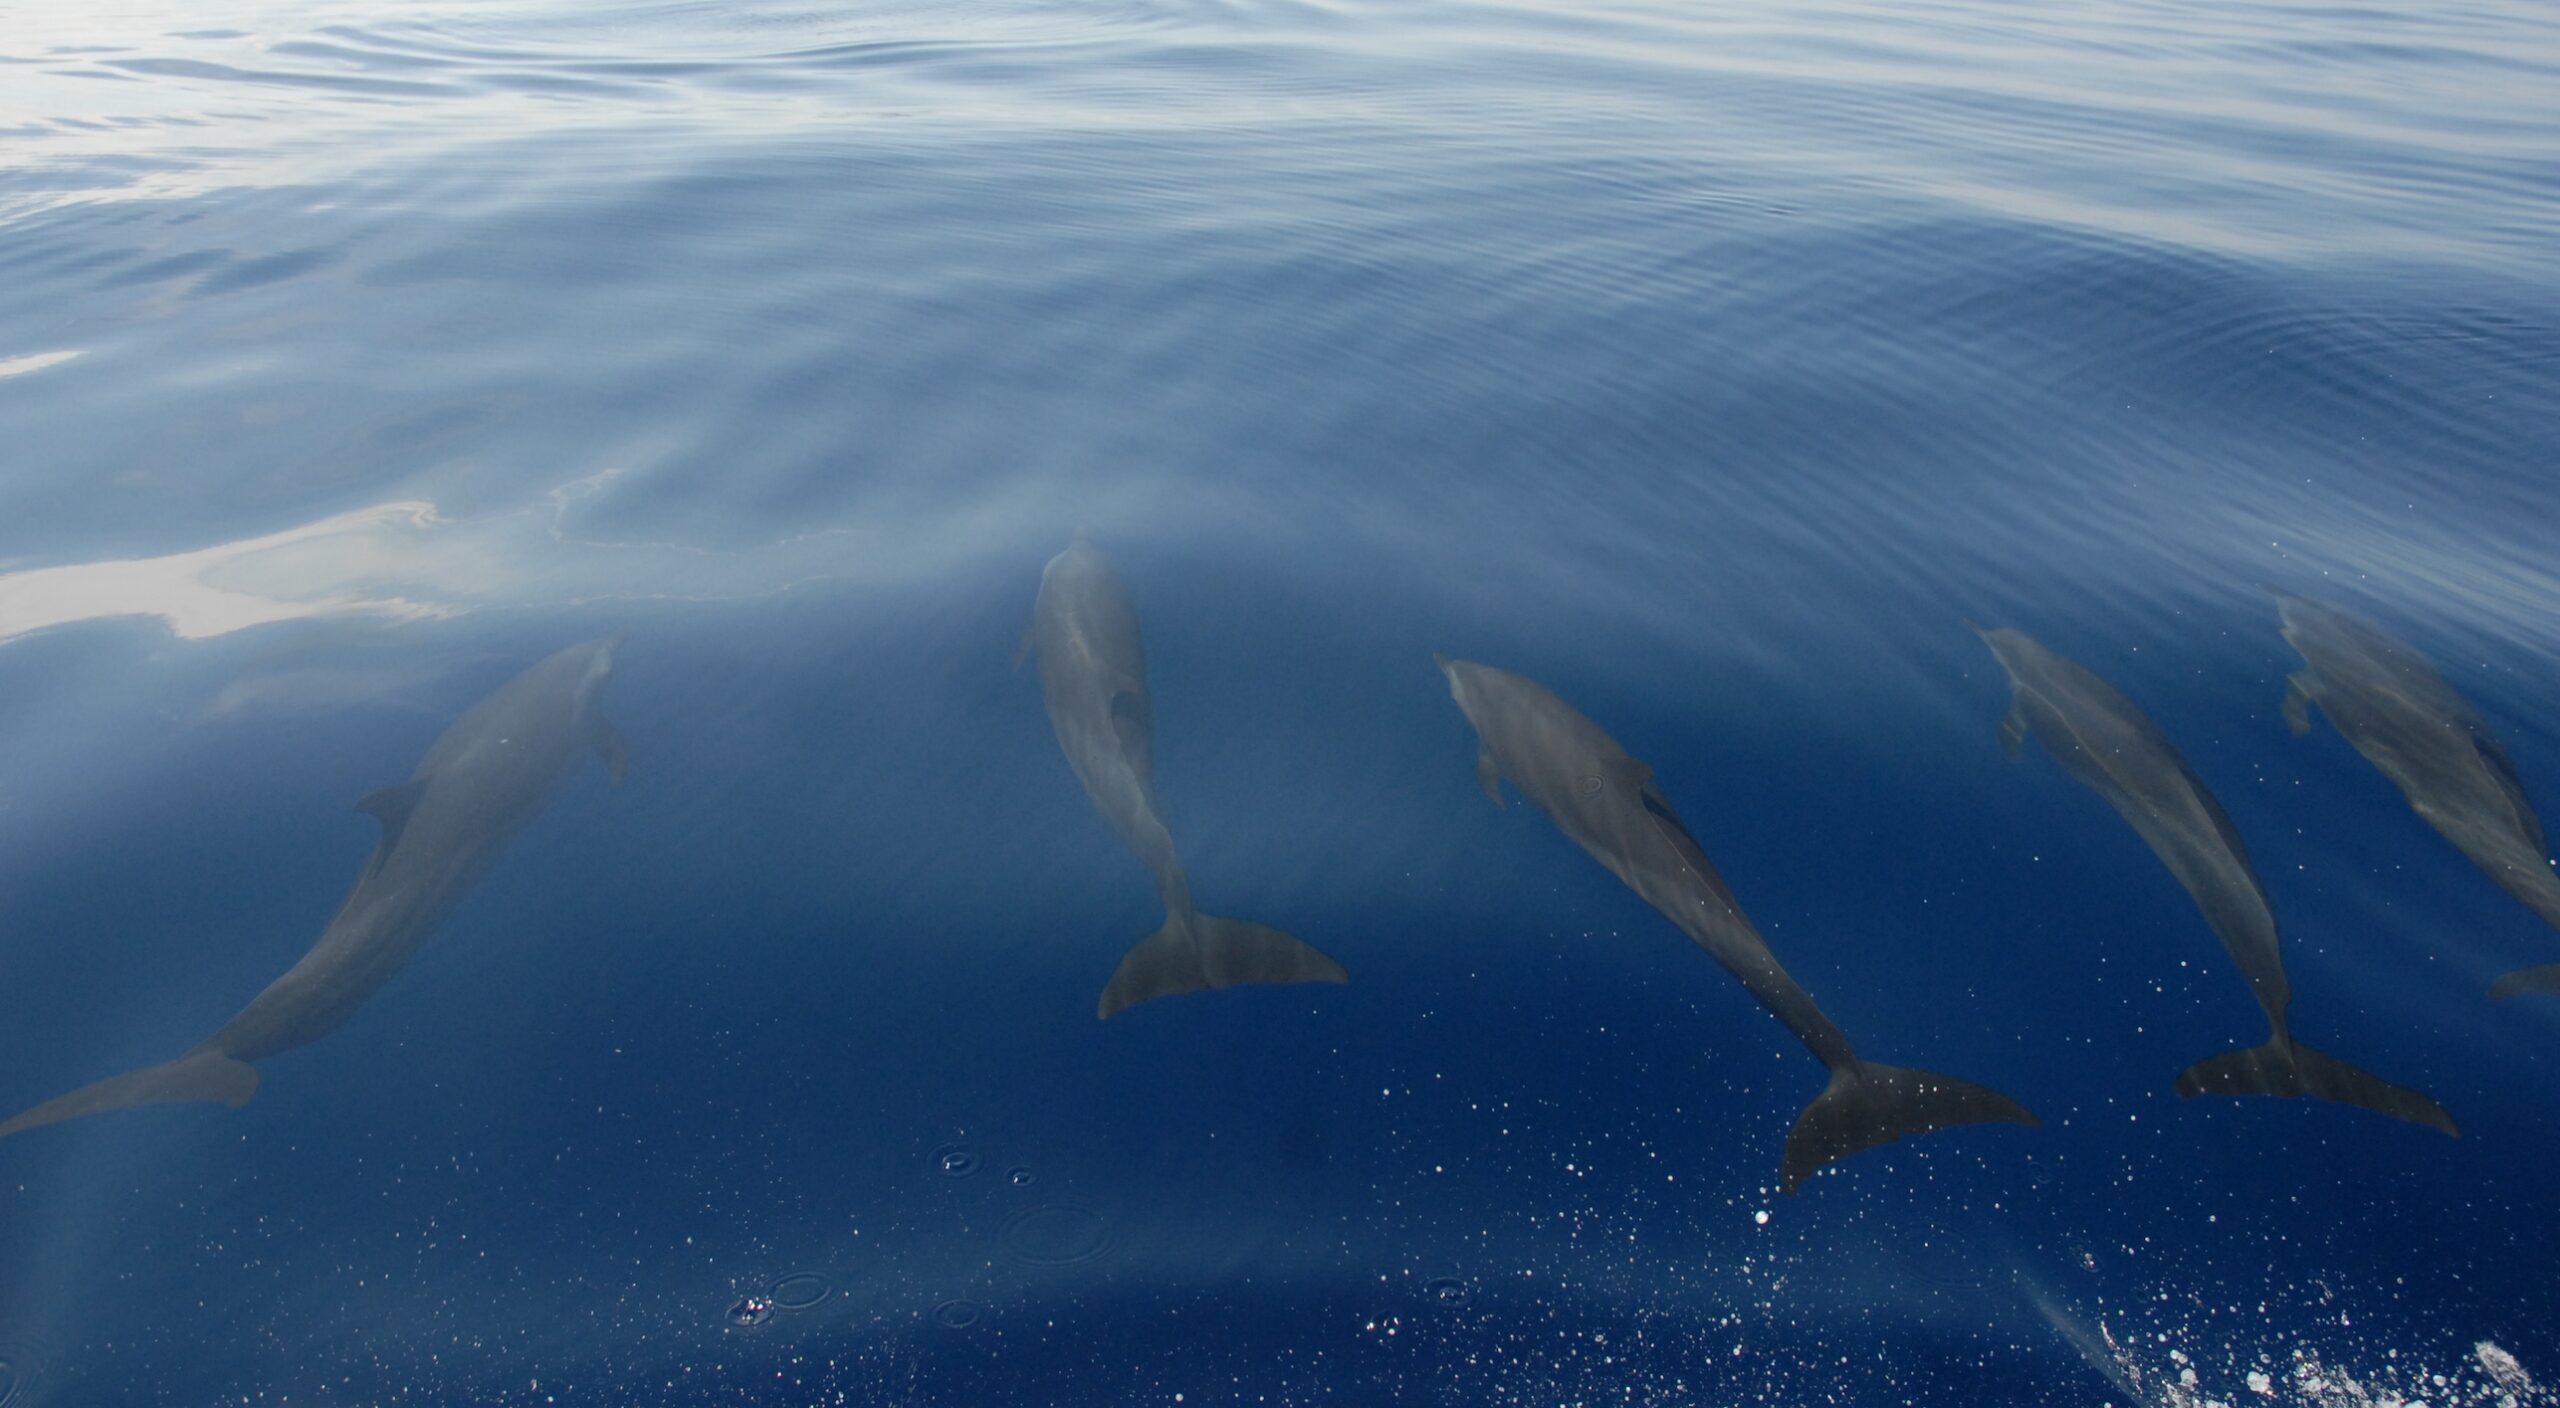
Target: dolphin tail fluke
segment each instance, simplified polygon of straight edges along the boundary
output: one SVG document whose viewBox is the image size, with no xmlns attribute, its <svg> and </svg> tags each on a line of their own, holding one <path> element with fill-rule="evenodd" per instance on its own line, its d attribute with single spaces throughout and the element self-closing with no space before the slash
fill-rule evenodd
<svg viewBox="0 0 2560 1408">
<path fill-rule="evenodd" d="M 247 1102 L 256 1091 L 260 1079 L 254 1067 L 212 1050 L 200 1049 L 172 1061 L 102 1080 L 36 1106 L 0 1124 L 0 1137 L 108 1110 L 160 1103 L 217 1102 L 235 1108 Z"/>
<path fill-rule="evenodd" d="M 1834 1069 L 1828 1087 L 1798 1115 L 1782 1155 L 1782 1189 L 1792 1195 L 1804 1178 L 1828 1163 L 1895 1140 L 1940 1129 L 1987 1122 L 2007 1122 L 2037 1127 L 2041 1121 L 2017 1102 L 1995 1090 L 1928 1071 L 1852 1061 Z"/>
<path fill-rule="evenodd" d="M 2560 964 L 2549 964 L 2512 971 L 2497 979 L 2487 991 L 2490 998 L 2500 1000 L 2531 993 L 2560 993 Z"/>
<path fill-rule="evenodd" d="M 1197 913 L 1173 921 L 1128 951 L 1100 999 L 1097 1016 L 1106 1019 L 1127 1007 L 1161 996 L 1251 983 L 1348 982 L 1346 971 L 1328 955 L 1279 930 L 1244 920 Z"/>
<path fill-rule="evenodd" d="M 2178 1077 L 2176 1089 L 2183 1098 L 2206 1094 L 2308 1097 L 2357 1106 L 2459 1138 L 2457 1123 L 2431 1098 L 2414 1088 L 2397 1085 L 2305 1044 L 2278 1037 L 2262 1045 L 2223 1053 L 2192 1065 Z"/>
</svg>

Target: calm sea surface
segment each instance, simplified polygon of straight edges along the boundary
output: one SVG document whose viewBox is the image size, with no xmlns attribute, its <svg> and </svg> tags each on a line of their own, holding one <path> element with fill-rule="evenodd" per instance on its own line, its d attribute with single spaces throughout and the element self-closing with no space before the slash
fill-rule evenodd
<svg viewBox="0 0 2560 1408">
<path fill-rule="evenodd" d="M 2292 736 L 2274 588 L 2357 610 L 2425 654 L 2506 744 L 2525 794 L 2560 818 L 2560 13 L 2544 0 L 2431 4 L 1296 0 L 129 3 L 0 5 L 0 1115 L 187 1051 L 311 949 L 384 828 L 355 799 L 406 776 L 463 712 L 552 651 L 627 630 L 599 707 L 629 742 L 628 779 L 578 765 L 397 976 L 329 1037 L 262 1062 L 255 1101 L 121 1110 L 0 1140 L 0 1404 L 2122 1405 L 2488 1408 L 2560 1401 L 2560 996 L 2484 997 L 2497 974 L 2560 959 L 2560 933 L 2495 887 L 2323 718 Z M 1849 1157 L 1783 1194 L 1778 1151 L 1823 1071 L 1719 966 L 1519 799 L 1488 806 L 1435 650 L 1542 680 L 1641 757 L 1782 961 L 1868 1056 L 1996 1085 L 2043 1120 L 1949 1130 Z M 2133 699 L 2222 803 L 2282 924 L 2299 1037 L 2442 1102 L 2460 1139 L 2331 1102 L 2177 1097 L 2178 1071 L 2267 1027 L 2197 906 L 2127 824 L 2036 744 L 2003 759 L 2008 680 L 1966 622 L 2024 629 Z M 1034 667 L 1012 668 L 1046 563 L 1081 528 L 1117 564 L 1146 635 L 1157 793 L 1201 907 L 1287 929 L 1341 961 L 1351 982 L 1181 995 L 1096 1022 L 1101 985 L 1164 910 L 1059 753 Z"/>
</svg>

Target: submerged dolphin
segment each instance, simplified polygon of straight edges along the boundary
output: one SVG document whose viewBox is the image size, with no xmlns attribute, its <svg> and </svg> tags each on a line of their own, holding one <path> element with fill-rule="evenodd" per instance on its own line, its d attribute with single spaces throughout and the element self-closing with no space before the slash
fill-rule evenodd
<svg viewBox="0 0 2560 1408">
<path fill-rule="evenodd" d="M 1093 804 L 1153 875 L 1167 915 L 1164 926 L 1128 951 L 1100 998 L 1097 1015 L 1105 1020 L 1124 1008 L 1163 995 L 1250 983 L 1347 982 L 1347 975 L 1336 961 L 1285 932 L 1250 922 L 1197 911 L 1171 837 L 1158 815 L 1151 774 L 1151 714 L 1140 633 L 1125 588 L 1109 561 L 1078 532 L 1070 546 L 1046 564 L 1026 649 L 1036 649 L 1044 699 L 1060 747 Z"/>
<path fill-rule="evenodd" d="M 1830 1069 L 1829 1084 L 1797 1117 L 1781 1155 L 1782 1188 L 1792 1194 L 1805 1177 L 1829 1162 L 1899 1138 L 1949 1127 L 1993 1121 L 2037 1125 L 2037 1117 L 1998 1091 L 1931 1072 L 1860 1061 L 1844 1035 L 1782 967 L 1651 779 L 1651 770 L 1573 707 L 1536 681 L 1492 667 L 1435 655 L 1454 699 L 1478 732 L 1477 782 L 1498 807 L 1503 804 L 1498 780 L 1506 775 L 1571 838 L 1717 960 Z"/>
<path fill-rule="evenodd" d="M 2100 794 L 2125 818 L 2192 897 L 2247 980 L 2271 1027 L 2267 1043 L 2206 1058 L 2181 1073 L 2175 1086 L 2182 1097 L 2203 1094 L 2307 1096 L 2351 1104 L 2458 1136 L 2456 1124 L 2432 1099 L 2417 1090 L 2393 1084 L 2294 1039 L 2286 1019 L 2291 996 L 2281 957 L 2278 926 L 2237 833 L 2219 804 L 2162 733 L 2130 700 L 2091 672 L 2015 629 L 1977 629 L 2011 678 L 2012 704 L 2000 726 L 2004 749 L 2015 760 L 2031 730 L 2071 777 Z"/>
<path fill-rule="evenodd" d="M 465 713 L 434 743 L 408 781 L 375 790 L 356 805 L 381 820 L 381 840 L 338 912 L 311 950 L 209 1039 L 173 1061 L 101 1081 L 34 1107 L 0 1125 L 0 1137 L 105 1110 L 156 1103 L 216 1101 L 235 1108 L 252 1098 L 260 1078 L 250 1063 L 308 1044 L 334 1031 L 402 967 L 524 822 L 534 816 L 589 746 L 602 753 L 617 783 L 626 767 L 624 743 L 598 710 L 597 693 L 609 674 L 619 637 L 570 647 L 533 666 Z"/>
<path fill-rule="evenodd" d="M 2283 632 L 2308 663 L 2290 676 L 2282 713 L 2297 737 L 2310 729 L 2309 706 L 2314 702 L 2359 752 L 2393 781 L 2416 813 L 2548 924 L 2560 929 L 2560 875 L 2554 874 L 2539 818 L 2524 794 L 2514 765 L 2483 719 L 2418 653 L 2367 619 L 2334 607 L 2278 593 Z M 2509 972 L 2488 989 L 2494 999 L 2529 992 L 2560 992 L 2560 963 Z"/>
</svg>

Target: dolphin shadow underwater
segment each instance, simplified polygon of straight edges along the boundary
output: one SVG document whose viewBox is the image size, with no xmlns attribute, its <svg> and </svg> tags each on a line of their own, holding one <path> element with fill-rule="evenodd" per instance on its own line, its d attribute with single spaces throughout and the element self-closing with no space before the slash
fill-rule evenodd
<svg viewBox="0 0 2560 1408">
<path fill-rule="evenodd" d="M 1153 875 L 1167 917 L 1163 926 L 1128 951 L 1099 998 L 1096 1015 L 1104 1020 L 1135 1004 L 1167 995 L 1253 983 L 1348 982 L 1338 962 L 1288 933 L 1249 921 L 1207 914 L 1196 909 L 1172 839 L 1157 810 L 1151 767 L 1152 714 L 1139 627 L 1124 585 L 1110 562 L 1079 530 L 1070 545 L 1045 566 L 1024 651 L 1036 652 L 1044 700 L 1059 746 L 1094 806 Z"/>
<path fill-rule="evenodd" d="M 2483 718 L 2419 653 L 2361 615 L 2277 592 L 2283 634 L 2307 662 L 2289 677 L 2282 713 L 2296 737 L 2308 733 L 2314 703 L 2356 750 L 2395 784 L 2412 809 L 2510 894 L 2555 928 L 2560 928 L 2560 874 L 2554 873 L 2540 820 L 2523 791 L 2516 767 Z M 2510 972 L 2492 983 L 2488 995 L 2499 1000 L 2525 993 L 2560 993 L 2560 962 Z"/>
<path fill-rule="evenodd" d="M 370 792 L 356 806 L 381 821 L 381 839 L 338 912 L 306 955 L 207 1040 L 172 1061 L 100 1081 L 40 1104 L 0 1124 L 0 1137 L 104 1111 L 160 1103 L 217 1102 L 236 1108 L 252 1098 L 260 1082 L 253 1062 L 309 1044 L 333 1032 L 400 970 L 524 823 L 536 815 L 589 748 L 601 754 L 617 784 L 626 769 L 626 746 L 598 709 L 597 693 L 610 674 L 620 636 L 570 647 L 540 661 L 467 711 L 436 740 L 408 780 Z"/>
<path fill-rule="evenodd" d="M 1501 807 L 1500 778 L 1507 777 L 1575 842 L 1709 953 L 1824 1063 L 1831 1075 L 1825 1089 L 1798 1115 L 1781 1154 L 1781 1186 L 1790 1195 L 1820 1167 L 1872 1147 L 1930 1131 L 1985 1122 L 2039 1125 L 2034 1114 L 1996 1090 L 1928 1071 L 1861 1061 L 1841 1031 L 1781 965 L 1652 780 L 1651 770 L 1580 712 L 1538 682 L 1491 666 L 1435 655 L 1455 701 L 1478 733 L 1477 780 L 1489 799 Z"/>
<path fill-rule="evenodd" d="M 2100 795 L 2127 821 L 2188 892 L 2246 979 L 2271 1028 L 2268 1042 L 2200 1060 L 2180 1074 L 2175 1085 L 2182 1098 L 2202 1094 L 2307 1096 L 2361 1107 L 2458 1137 L 2458 1126 L 2435 1101 L 2420 1091 L 2389 1082 L 2293 1038 L 2287 1018 L 2291 997 L 2275 918 L 2235 829 L 2219 803 L 2151 720 L 2102 678 L 2013 628 L 1976 628 L 2012 682 L 2012 705 L 1999 726 L 2005 752 L 2015 761 L 2031 731 L 2070 776 Z"/>
</svg>

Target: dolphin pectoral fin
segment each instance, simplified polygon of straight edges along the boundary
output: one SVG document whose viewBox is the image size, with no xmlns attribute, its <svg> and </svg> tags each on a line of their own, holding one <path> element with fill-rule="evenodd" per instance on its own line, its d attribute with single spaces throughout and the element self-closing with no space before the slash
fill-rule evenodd
<svg viewBox="0 0 2560 1408">
<path fill-rule="evenodd" d="M 2501 976 L 2488 988 L 2488 996 L 2495 1000 L 2505 1000 L 2519 995 L 2538 993 L 2560 993 L 2560 964 L 2549 964 L 2517 970 Z"/>
<path fill-rule="evenodd" d="M 2020 1104 L 1995 1090 L 1929 1071 L 1853 1061 L 1834 1070 L 1827 1088 L 1802 1111 L 1789 1134 L 1782 1156 L 1782 1190 L 1793 1195 L 1804 1178 L 1822 1166 L 1855 1153 L 1903 1138 L 1946 1128 L 1988 1122 L 2008 1122 L 2036 1128 L 2041 1122 Z"/>
<path fill-rule="evenodd" d="M 2001 720 L 1999 727 L 2002 749 L 2008 760 L 2013 763 L 2022 760 L 2024 743 L 2028 735 L 2029 724 L 2022 700 L 2013 700 L 2011 707 Z"/>
<path fill-rule="evenodd" d="M 620 785 L 626 774 L 628 762 L 628 749 L 625 740 L 616 728 L 599 713 L 590 713 L 587 722 L 587 731 L 590 742 L 607 765 L 609 781 L 615 785 Z"/>
<path fill-rule="evenodd" d="M 426 791 L 430 778 L 414 778 L 408 781 L 379 788 L 367 793 L 357 801 L 355 810 L 375 816 L 383 826 L 379 850 L 385 854 L 394 849 L 411 813 Z"/>
<path fill-rule="evenodd" d="M 96 1082 L 27 1110 L 0 1125 L 0 1139 L 27 1130 L 109 1110 L 157 1103 L 216 1102 L 235 1108 L 249 1101 L 260 1083 L 256 1068 L 211 1050 L 197 1050 L 176 1060 Z"/>
<path fill-rule="evenodd" d="M 2297 737 L 2305 736 L 2311 729 L 2309 706 L 2313 696 L 2311 671 L 2307 669 L 2294 671 L 2287 677 L 2287 687 L 2282 706 L 2282 716 L 2292 734 Z"/>
<path fill-rule="evenodd" d="M 1328 956 L 1282 931 L 1245 920 L 1193 913 L 1186 928 L 1174 920 L 1127 952 L 1099 1001 L 1097 1015 L 1105 1020 L 1130 1006 L 1162 996 L 1253 983 L 1348 982 L 1347 972 Z"/>
<path fill-rule="evenodd" d="M 1480 746 L 1475 765 L 1476 776 L 1480 789 L 1497 808 L 1506 808 L 1507 804 L 1501 794 L 1499 769 L 1489 750 Z"/>
<path fill-rule="evenodd" d="M 2204 1094 L 2310 1097 L 2360 1107 L 2459 1138 L 2459 1127 L 2432 1098 L 2415 1089 L 2397 1085 L 2302 1043 L 2276 1038 L 2262 1045 L 2226 1052 L 2196 1063 L 2178 1076 L 2176 1089 L 2183 1098 Z"/>
</svg>

